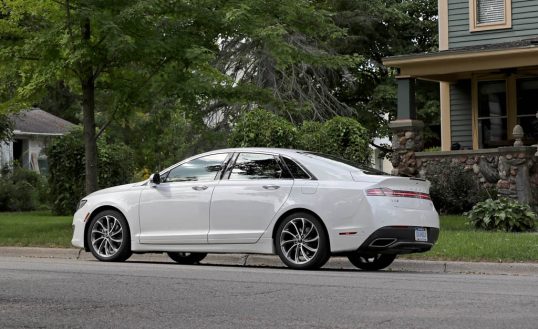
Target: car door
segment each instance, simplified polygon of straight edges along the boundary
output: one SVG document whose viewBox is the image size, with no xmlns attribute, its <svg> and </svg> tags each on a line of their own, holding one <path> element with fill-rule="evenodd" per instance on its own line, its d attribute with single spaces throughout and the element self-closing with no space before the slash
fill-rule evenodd
<svg viewBox="0 0 538 329">
<path fill-rule="evenodd" d="M 229 153 L 220 153 L 197 158 L 177 166 L 163 176 L 163 182 L 159 184 L 148 184 L 147 188 L 142 191 L 140 198 L 140 243 L 147 244 L 194 244 L 207 243 L 207 236 L 209 229 L 209 212 L 211 196 L 220 176 L 223 165 Z"/>
<path fill-rule="evenodd" d="M 229 171 L 214 189 L 211 205 L 210 216 L 210 228 L 208 238 L 208 243 L 253 243 L 257 242 L 288 197 L 293 185 L 293 180 L 289 178 L 282 178 L 283 171 L 275 155 L 259 153 L 239 153 Z"/>
</svg>

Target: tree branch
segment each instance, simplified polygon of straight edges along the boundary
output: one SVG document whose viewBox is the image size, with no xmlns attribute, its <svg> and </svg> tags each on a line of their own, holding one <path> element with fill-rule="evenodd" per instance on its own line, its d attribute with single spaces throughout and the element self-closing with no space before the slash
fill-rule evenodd
<svg viewBox="0 0 538 329">
<path fill-rule="evenodd" d="M 169 58 L 164 58 L 157 66 L 155 70 L 136 88 L 135 88 L 131 94 L 138 94 L 146 85 L 146 84 L 150 82 L 155 75 L 161 70 L 165 63 L 169 61 Z M 118 111 L 120 108 L 120 106 L 116 106 L 110 118 L 97 133 L 95 139 L 98 140 L 98 139 L 103 133 L 110 124 L 115 120 L 115 116 Z"/>
</svg>

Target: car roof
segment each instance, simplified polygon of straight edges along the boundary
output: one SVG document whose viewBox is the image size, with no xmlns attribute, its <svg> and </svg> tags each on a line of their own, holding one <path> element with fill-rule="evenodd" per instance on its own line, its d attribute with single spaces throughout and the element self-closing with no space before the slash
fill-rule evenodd
<svg viewBox="0 0 538 329">
<path fill-rule="evenodd" d="M 266 153 L 273 153 L 285 155 L 294 155 L 305 151 L 301 150 L 292 149 L 280 148 L 256 147 L 240 147 L 236 148 L 230 148 L 214 150 L 202 154 L 226 153 L 235 152 L 245 152 Z"/>
</svg>

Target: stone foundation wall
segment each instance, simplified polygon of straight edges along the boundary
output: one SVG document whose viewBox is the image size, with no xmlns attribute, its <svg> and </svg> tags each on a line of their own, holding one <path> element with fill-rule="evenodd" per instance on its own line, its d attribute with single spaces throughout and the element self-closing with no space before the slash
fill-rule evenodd
<svg viewBox="0 0 538 329">
<path fill-rule="evenodd" d="M 537 149 L 533 147 L 501 147 L 503 148 L 472 151 L 428 152 L 413 152 L 413 156 L 415 161 L 417 175 L 421 177 L 425 177 L 428 171 L 428 167 L 435 165 L 443 165 L 447 166 L 451 164 L 461 165 L 465 170 L 474 174 L 477 180 L 485 187 L 496 187 L 500 196 L 517 199 L 522 202 L 538 206 L 538 159 L 535 155 Z"/>
</svg>

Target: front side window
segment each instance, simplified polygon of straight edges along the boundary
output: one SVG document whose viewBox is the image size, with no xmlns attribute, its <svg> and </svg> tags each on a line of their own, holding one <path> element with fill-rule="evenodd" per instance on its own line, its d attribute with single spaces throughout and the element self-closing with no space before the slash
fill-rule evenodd
<svg viewBox="0 0 538 329">
<path fill-rule="evenodd" d="M 507 110 L 506 83 L 503 79 L 498 81 L 478 81 L 478 124 L 480 148 L 490 148 L 508 145 L 507 136 Z"/>
<path fill-rule="evenodd" d="M 282 177 L 282 169 L 273 155 L 250 153 L 240 153 L 237 158 L 231 172 L 229 179 L 232 180 L 261 179 L 278 179 Z"/>
<path fill-rule="evenodd" d="M 165 182 L 174 182 L 197 181 L 213 181 L 216 177 L 217 173 L 219 173 L 228 154 L 225 153 L 221 154 L 216 154 L 198 158 L 178 166 L 171 170 L 166 178 Z"/>
<path fill-rule="evenodd" d="M 507 28 L 511 28 L 511 0 L 470 0 L 470 28 L 471 32 L 476 31 Z"/>
</svg>

